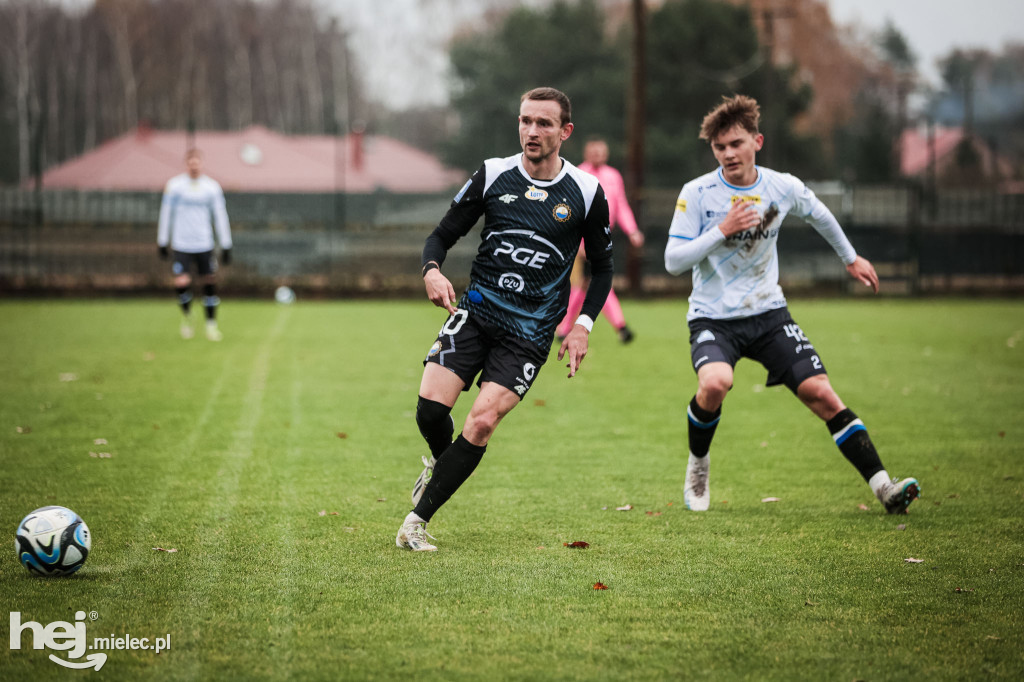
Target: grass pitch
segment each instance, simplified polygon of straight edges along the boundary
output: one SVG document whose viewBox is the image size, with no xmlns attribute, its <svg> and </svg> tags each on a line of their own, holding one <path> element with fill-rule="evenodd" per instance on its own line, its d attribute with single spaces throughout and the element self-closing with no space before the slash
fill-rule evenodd
<svg viewBox="0 0 1024 682">
<path fill-rule="evenodd" d="M 764 389 L 764 370 L 750 361 L 741 362 L 711 454 L 712 510 L 701 515 L 685 511 L 681 490 L 686 450 L 685 407 L 696 385 L 689 363 L 684 301 L 625 304 L 637 341 L 621 347 L 605 321 L 598 321 L 583 369 L 572 381 L 552 355 L 531 392 L 498 430 L 479 469 L 429 526 L 441 551 L 423 556 L 398 550 L 393 542 L 425 449 L 413 419 L 421 362 L 445 316 L 426 302 L 299 303 L 290 307 L 228 300 L 222 308 L 223 343 L 180 340 L 172 301 L 3 302 L 0 327 L 0 523 L 13 535 L 20 518 L 36 507 L 58 503 L 81 513 L 93 531 L 93 551 L 80 573 L 66 579 L 33 579 L 10 551 L 0 558 L 0 601 L 5 609 L 44 626 L 86 612 L 88 637 L 171 637 L 168 652 L 113 650 L 99 675 L 113 680 L 302 680 L 1021 679 L 1024 675 L 1024 459 L 1024 306 L 1021 302 L 857 300 L 795 301 L 790 309 L 821 353 L 838 392 L 866 423 L 892 475 L 919 477 L 924 493 L 907 516 L 887 516 L 817 420 L 783 388 Z M 18 650 L 0 646 L 0 678 L 26 680 L 92 675 L 60 668 L 25 633 Z M 474 391 L 455 407 L 460 426 Z"/>
</svg>

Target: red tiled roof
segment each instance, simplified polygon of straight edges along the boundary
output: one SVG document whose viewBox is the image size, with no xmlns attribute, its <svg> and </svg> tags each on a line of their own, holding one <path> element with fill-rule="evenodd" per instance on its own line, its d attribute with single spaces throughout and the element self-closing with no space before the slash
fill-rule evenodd
<svg viewBox="0 0 1024 682">
<path fill-rule="evenodd" d="M 290 136 L 277 133 L 260 126 L 253 126 L 243 131 L 199 131 L 194 134 L 195 146 L 203 152 L 203 172 L 218 181 L 227 192 L 330 192 L 365 193 L 380 190 L 398 193 L 429 193 L 446 191 L 462 183 L 467 174 L 444 166 L 432 155 L 388 137 L 352 134 L 339 138 L 328 136 Z M 183 172 L 187 138 L 185 131 L 161 131 L 141 129 L 116 139 L 44 173 L 43 188 L 55 189 L 161 191 L 169 178 Z"/>
<path fill-rule="evenodd" d="M 914 128 L 904 130 L 900 140 L 900 159 L 901 173 L 905 176 L 915 176 L 923 173 L 928 166 L 930 157 L 928 138 L 927 133 L 919 129 Z M 955 149 L 964 136 L 962 128 L 947 128 L 936 126 L 934 133 L 936 162 Z"/>
</svg>

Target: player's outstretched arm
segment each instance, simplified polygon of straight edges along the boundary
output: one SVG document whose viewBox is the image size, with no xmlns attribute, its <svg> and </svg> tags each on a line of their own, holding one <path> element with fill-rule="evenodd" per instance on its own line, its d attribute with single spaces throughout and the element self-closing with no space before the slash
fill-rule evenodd
<svg viewBox="0 0 1024 682">
<path fill-rule="evenodd" d="M 446 309 L 450 314 L 454 314 L 456 310 L 455 306 L 457 303 L 453 286 L 449 280 L 441 273 L 439 268 L 436 267 L 427 271 L 424 276 L 424 281 L 427 297 L 435 305 Z"/>
<path fill-rule="evenodd" d="M 876 272 L 872 264 L 866 259 L 858 255 L 854 262 L 846 266 L 846 268 L 850 275 L 867 286 L 871 287 L 874 293 L 878 294 L 879 288 L 879 280 Z"/>
</svg>

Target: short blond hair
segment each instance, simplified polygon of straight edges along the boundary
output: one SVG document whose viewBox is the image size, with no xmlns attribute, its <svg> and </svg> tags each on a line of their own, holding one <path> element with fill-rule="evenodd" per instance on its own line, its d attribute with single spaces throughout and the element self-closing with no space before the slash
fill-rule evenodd
<svg viewBox="0 0 1024 682">
<path fill-rule="evenodd" d="M 699 138 L 711 142 L 720 134 L 738 125 L 755 136 L 759 133 L 760 106 L 754 98 L 743 95 L 736 95 L 732 97 L 723 96 L 723 101 L 706 115 L 702 122 Z"/>
</svg>

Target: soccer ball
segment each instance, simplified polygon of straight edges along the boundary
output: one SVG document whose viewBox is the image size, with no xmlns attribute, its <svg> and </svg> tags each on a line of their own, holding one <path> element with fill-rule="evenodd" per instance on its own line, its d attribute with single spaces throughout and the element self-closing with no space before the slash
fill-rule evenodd
<svg viewBox="0 0 1024 682">
<path fill-rule="evenodd" d="M 33 511 L 22 520 L 17 529 L 15 547 L 19 560 L 31 573 L 41 576 L 57 576 L 68 575 L 78 570 L 85 562 L 91 547 L 90 531 L 82 518 L 71 510 L 60 506 L 46 506 Z"/>
<path fill-rule="evenodd" d="M 294 292 L 289 286 L 279 286 L 275 292 L 275 299 L 278 303 L 287 305 L 293 303 L 296 297 Z"/>
</svg>

